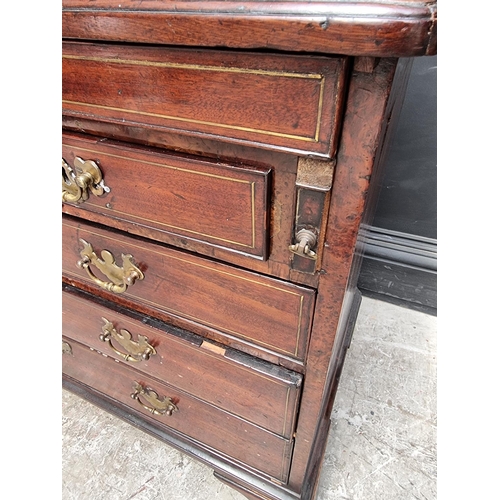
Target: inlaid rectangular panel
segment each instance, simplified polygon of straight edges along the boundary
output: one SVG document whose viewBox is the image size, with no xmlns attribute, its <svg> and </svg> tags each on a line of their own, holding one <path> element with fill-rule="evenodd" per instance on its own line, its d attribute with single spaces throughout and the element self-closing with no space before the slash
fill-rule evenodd
<svg viewBox="0 0 500 500">
<path fill-rule="evenodd" d="M 301 375 L 229 348 L 225 348 L 189 332 L 120 308 L 111 303 L 92 298 L 87 294 L 68 287 L 63 291 L 62 328 L 65 335 L 154 377 L 226 411 L 289 439 L 293 431 L 302 380 Z"/>
<path fill-rule="evenodd" d="M 210 254 L 210 248 L 217 246 L 261 259 L 267 259 L 269 239 L 269 207 L 270 169 L 263 167 L 233 165 L 223 162 L 177 154 L 169 154 L 156 150 L 69 134 L 63 134 L 63 161 L 69 169 L 75 170 L 75 161 L 91 161 L 96 163 L 101 171 L 105 188 L 101 194 L 96 195 L 90 192 L 87 200 L 74 200 L 70 195 L 66 196 L 66 203 L 74 206 L 72 213 L 85 218 L 90 211 L 100 223 L 125 229 L 129 232 L 174 244 L 173 236 L 197 241 L 207 245 L 206 253 Z M 66 174 L 66 190 L 70 191 L 72 179 Z"/>
<path fill-rule="evenodd" d="M 315 300 L 315 291 L 305 287 L 282 281 L 185 253 L 75 220 L 63 217 L 63 274 L 68 279 L 83 283 L 95 290 L 109 290 L 112 279 L 102 274 L 98 267 L 112 267 L 111 262 L 115 259 L 115 266 L 122 267 L 128 255 L 145 277 L 137 280 L 122 293 L 110 295 L 127 302 L 127 306 L 138 309 L 160 319 L 175 317 L 223 335 L 230 339 L 240 339 L 252 345 L 298 360 L 303 360 L 305 356 Z M 76 264 L 82 260 L 82 253 L 90 245 L 99 264 L 89 265 L 86 270 Z"/>
<path fill-rule="evenodd" d="M 158 129 L 269 148 L 327 157 L 334 153 L 335 136 L 338 130 L 337 121 L 341 106 L 347 58 L 291 55 L 278 55 L 179 49 L 160 47 L 114 46 L 73 42 L 63 43 L 63 115 L 77 116 L 126 125 Z"/>
</svg>

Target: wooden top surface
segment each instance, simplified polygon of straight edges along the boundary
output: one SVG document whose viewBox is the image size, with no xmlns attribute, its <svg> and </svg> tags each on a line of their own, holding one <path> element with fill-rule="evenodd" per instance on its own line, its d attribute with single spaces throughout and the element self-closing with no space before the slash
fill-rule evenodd
<svg viewBox="0 0 500 500">
<path fill-rule="evenodd" d="M 297 0 L 263 0 L 243 1 L 221 0 L 180 0 L 176 1 L 162 0 L 90 0 L 63 0 L 63 7 L 73 7 L 88 8 L 90 2 L 94 8 L 118 8 L 140 10 L 165 10 L 190 11 L 219 11 L 280 12 L 297 13 L 322 11 L 333 11 L 339 6 L 359 5 L 370 6 L 368 5 L 409 6 L 420 7 L 432 4 L 436 4 L 436 0 L 315 0 L 311 1 Z"/>
<path fill-rule="evenodd" d="M 398 57 L 437 54 L 437 0 L 318 0 L 312 1 L 290 0 L 285 1 L 261 0 L 251 2 L 184 0 L 178 1 L 158 0 L 63 0 L 63 38 L 154 43 L 210 47 L 224 47 L 247 49 L 272 49 L 290 51 L 307 51 L 361 56 Z"/>
</svg>

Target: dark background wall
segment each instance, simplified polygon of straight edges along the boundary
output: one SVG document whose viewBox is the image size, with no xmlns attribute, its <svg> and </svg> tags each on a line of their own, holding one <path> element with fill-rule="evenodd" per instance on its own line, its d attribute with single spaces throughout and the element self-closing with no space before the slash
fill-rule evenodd
<svg viewBox="0 0 500 500">
<path fill-rule="evenodd" d="M 363 234 L 366 244 L 366 251 L 357 285 L 364 294 L 434 314 L 437 308 L 437 56 L 415 58 L 409 78 L 407 91 L 397 126 L 392 138 L 384 167 L 384 174 L 377 207 L 372 226 L 366 227 Z"/>
</svg>

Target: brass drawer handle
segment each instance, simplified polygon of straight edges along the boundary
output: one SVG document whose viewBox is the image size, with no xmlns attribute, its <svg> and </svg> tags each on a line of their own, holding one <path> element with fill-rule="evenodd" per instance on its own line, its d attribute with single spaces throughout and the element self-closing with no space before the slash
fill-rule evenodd
<svg viewBox="0 0 500 500">
<path fill-rule="evenodd" d="M 159 395 L 152 389 L 134 381 L 133 386 L 134 391 L 131 395 L 132 399 L 137 400 L 141 406 L 150 412 L 155 415 L 166 415 L 171 416 L 174 411 L 178 411 L 178 407 L 173 402 L 171 398 L 165 396 L 160 399 Z M 143 403 L 140 398 L 143 398 L 150 406 Z"/>
<path fill-rule="evenodd" d="M 133 285 L 135 281 L 144 279 L 144 276 L 140 269 L 133 264 L 133 256 L 129 254 L 122 254 L 123 267 L 120 267 L 115 264 L 115 259 L 111 252 L 104 250 L 101 253 L 102 259 L 99 258 L 94 251 L 91 244 L 82 239 L 79 240 L 84 246 L 80 253 L 82 259 L 77 262 L 77 266 L 85 270 L 89 276 L 99 287 L 117 294 L 125 292 L 129 286 Z M 90 268 L 92 264 L 112 282 L 107 282 L 100 279 L 94 274 Z"/>
<path fill-rule="evenodd" d="M 89 198 L 89 192 L 91 192 L 96 196 L 100 196 L 111 190 L 104 185 L 102 173 L 95 161 L 89 160 L 85 161 L 79 157 L 75 157 L 74 162 L 74 168 L 70 167 L 63 158 L 62 161 L 62 201 L 72 203 L 81 203 L 85 201 Z"/>
<path fill-rule="evenodd" d="M 104 324 L 102 328 L 102 332 L 99 337 L 102 342 L 107 342 L 112 350 L 119 356 L 126 361 L 139 362 L 143 360 L 148 360 L 151 356 L 156 354 L 155 348 L 148 343 L 148 338 L 142 335 L 138 335 L 138 342 L 134 341 L 129 331 L 122 329 L 118 332 L 111 322 L 104 318 L 102 318 Z M 122 353 L 113 346 L 111 339 L 118 343 L 127 353 Z"/>
<path fill-rule="evenodd" d="M 72 348 L 70 344 L 68 342 L 62 341 L 62 354 L 65 354 L 72 355 Z"/>
</svg>

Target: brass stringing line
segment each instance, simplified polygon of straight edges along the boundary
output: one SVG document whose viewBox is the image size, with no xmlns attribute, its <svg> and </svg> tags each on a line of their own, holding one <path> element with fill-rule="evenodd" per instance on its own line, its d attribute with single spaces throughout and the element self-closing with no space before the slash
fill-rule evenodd
<svg viewBox="0 0 500 500">
<path fill-rule="evenodd" d="M 255 223 L 254 200 L 255 195 L 254 190 L 255 183 L 253 182 L 221 176 L 173 166 L 160 164 L 153 162 L 125 157 L 113 154 L 101 152 L 81 147 L 63 144 L 63 146 L 70 148 L 116 158 L 133 161 L 169 169 L 182 171 L 186 172 L 233 182 L 245 184 L 249 184 L 251 187 L 252 222 L 251 220 L 252 230 L 252 245 L 226 239 L 212 235 L 176 226 L 162 222 L 137 216 L 133 214 L 112 209 L 116 213 L 128 216 L 140 220 L 149 222 L 198 235 L 203 236 L 227 243 L 242 246 L 248 248 L 255 248 Z M 102 207 L 87 201 L 86 206 L 92 206 L 100 209 Z"/>
<path fill-rule="evenodd" d="M 231 329 L 224 328 L 212 323 L 198 318 L 187 313 L 180 312 L 172 308 L 161 305 L 149 300 L 139 297 L 142 302 L 159 308 L 164 311 L 178 315 L 180 317 L 196 321 L 204 326 L 214 328 L 226 334 L 229 334 L 233 336 L 237 339 L 242 339 L 249 340 L 258 345 L 267 347 L 276 352 L 276 351 L 295 356 L 292 352 L 280 348 L 274 345 L 256 339 L 247 335 L 230 330 Z M 71 276 L 82 279 L 82 276 L 72 271 L 63 268 L 63 272 Z M 93 282 L 85 276 L 83 278 L 90 282 Z M 132 293 L 131 296 L 136 297 Z"/>
<path fill-rule="evenodd" d="M 258 281 L 232 274 L 230 272 L 224 271 L 186 260 L 176 256 L 166 255 L 158 251 L 150 249 L 146 249 L 147 252 L 155 253 L 159 255 L 162 255 L 175 260 L 206 269 L 238 279 L 252 283 L 286 293 L 299 297 L 303 297 L 301 294 L 291 290 L 287 290 L 270 284 L 262 283 Z M 112 239 L 113 243 L 117 242 L 125 245 L 134 247 L 144 251 L 144 247 L 117 239 Z M 97 233 L 87 229 L 83 229 L 85 232 L 110 240 L 111 238 L 100 233 Z M 66 226 L 75 229 L 72 225 L 62 223 Z"/>
<path fill-rule="evenodd" d="M 317 123 L 315 137 L 315 141 L 318 142 L 319 140 L 319 133 L 320 129 L 322 112 L 323 106 L 324 91 L 325 79 L 323 78 L 321 79 L 320 88 L 320 93 L 318 109 L 317 114 Z"/>
<path fill-rule="evenodd" d="M 198 318 L 189 314 L 180 312 L 172 308 L 167 308 L 167 307 L 145 299 L 144 298 L 140 298 L 141 301 L 146 302 L 161 309 L 165 309 L 180 316 L 181 317 L 188 318 L 202 324 L 216 329 L 220 331 L 228 333 L 238 338 L 243 338 L 251 341 L 259 345 L 267 347 L 275 351 L 277 351 L 294 356 L 294 353 L 288 350 L 282 349 L 272 344 L 266 342 L 260 341 L 254 338 L 244 334 L 225 328 L 213 323 Z"/>
<path fill-rule="evenodd" d="M 287 420 L 287 416 L 289 400 L 290 396 L 290 388 L 289 385 L 287 388 L 287 392 L 285 409 L 285 413 L 283 425 L 282 435 L 285 436 Z"/>
<path fill-rule="evenodd" d="M 297 357 L 298 353 L 299 345 L 299 340 L 301 332 L 301 326 L 303 307 L 303 302 L 304 296 L 300 295 L 299 317 L 298 320 L 298 328 L 296 342 L 295 356 Z"/>
<path fill-rule="evenodd" d="M 215 126 L 243 131 L 252 132 L 281 137 L 307 141 L 318 142 L 319 138 L 320 121 L 323 97 L 324 76 L 316 73 L 293 73 L 262 70 L 256 70 L 240 68 L 224 68 L 209 66 L 191 64 L 162 62 L 120 59 L 118 58 L 105 58 L 86 56 L 62 55 L 63 59 L 84 60 L 98 62 L 137 65 L 159 67 L 194 69 L 202 71 L 227 72 L 246 74 L 252 74 L 293 78 L 320 80 L 320 95 L 317 112 L 318 116 L 317 125 L 314 138 L 307 137 L 249 128 L 183 118 L 157 114 L 129 110 L 92 104 L 62 100 L 65 102 L 80 105 L 86 105 L 100 108 L 160 117 L 168 119 L 200 124 Z"/>
<path fill-rule="evenodd" d="M 227 72 L 273 76 L 308 79 L 323 79 L 323 75 L 316 73 L 297 73 L 243 68 L 223 67 L 211 66 L 182 63 L 164 62 L 128 59 L 82 56 L 64 54 L 62 57 L 66 59 L 85 60 L 97 62 L 138 65 L 142 66 L 165 67 L 173 68 L 194 69 L 204 71 Z"/>
<path fill-rule="evenodd" d="M 115 107 L 93 104 L 82 102 L 72 101 L 62 99 L 63 103 L 90 107 L 127 113 L 162 118 L 170 120 L 212 126 L 234 130 L 256 133 L 273 136 L 292 139 L 301 140 L 308 142 L 318 142 L 313 138 L 307 137 L 262 130 L 245 127 L 198 120 L 159 114 L 155 113 L 145 112 Z"/>
<path fill-rule="evenodd" d="M 253 376 L 264 379 L 281 387 L 285 385 L 287 390 L 285 398 L 285 405 L 284 420 L 282 436 L 285 435 L 287 421 L 286 420 L 290 396 L 290 385 L 285 381 L 281 380 L 277 380 L 271 376 L 260 373 L 258 373 L 243 365 L 239 365 L 227 359 L 223 356 L 217 356 L 202 348 L 187 344 L 176 338 L 169 338 L 168 340 L 178 344 L 182 347 L 196 351 L 196 352 L 208 357 L 213 358 L 223 363 L 231 366 L 239 370 L 249 373 Z M 128 326 L 129 330 L 136 331 L 137 325 L 130 323 L 133 326 Z M 241 418 L 247 419 L 246 418 L 233 411 L 225 410 Z M 219 406 L 213 401 L 208 401 L 212 404 Z M 129 323 L 125 319 L 125 326 Z M 269 429 L 269 432 L 274 432 Z"/>
<path fill-rule="evenodd" d="M 283 380 L 277 380 L 271 376 L 260 373 L 258 373 L 243 365 L 238 365 L 222 356 L 218 356 L 200 347 L 196 347 L 191 345 L 187 345 L 188 348 L 204 355 L 215 359 L 233 367 L 251 374 L 253 376 L 264 379 L 279 386 L 282 388 L 285 384 L 287 389 L 285 400 L 284 420 L 282 436 L 285 435 L 287 420 L 286 420 L 290 396 L 290 384 Z M 184 347 L 187 346 L 181 341 L 177 339 L 170 339 Z M 234 412 L 230 412 L 242 418 L 246 418 Z M 212 400 L 212 404 L 217 405 Z"/>
<path fill-rule="evenodd" d="M 194 234 L 198 236 L 202 236 L 225 243 L 228 243 L 240 246 L 246 248 L 256 248 L 253 246 L 242 243 L 229 240 L 208 234 L 198 232 L 180 227 L 141 217 L 114 209 L 111 210 L 116 214 L 124 215 L 137 220 L 149 222 L 171 228 L 172 229 Z M 85 205 L 94 207 L 102 210 L 101 206 L 86 202 Z"/>
<path fill-rule="evenodd" d="M 276 384 L 280 386 L 287 385 L 288 390 L 290 390 L 289 384 L 285 381 L 281 379 L 278 379 L 272 376 L 257 372 L 243 365 L 237 364 L 237 363 L 226 358 L 222 355 L 218 356 L 200 346 L 194 346 L 173 336 L 168 338 L 168 341 L 174 342 L 184 348 L 188 348 L 206 356 L 217 359 L 222 362 L 230 365 L 239 370 L 242 370 L 248 372 L 254 376 L 261 378 L 263 378 L 268 381 Z M 128 329 L 133 331 L 137 331 L 138 327 L 137 325 L 125 319 L 120 320 L 125 323 Z"/>
<path fill-rule="evenodd" d="M 121 159 L 132 161 L 136 161 L 151 165 L 174 170 L 179 170 L 204 176 L 217 178 L 230 181 L 241 183 L 245 183 L 250 184 L 250 181 L 232 178 L 198 171 L 164 164 L 157 163 L 149 161 L 132 158 L 90 149 L 78 146 L 63 144 L 63 146 L 70 148 L 77 149 L 101 155 L 104 155 Z"/>
<path fill-rule="evenodd" d="M 255 216 L 255 182 L 251 182 L 251 197 L 252 215 L 251 219 L 252 223 L 252 247 L 250 248 L 255 248 L 256 242 L 256 237 Z"/>
<path fill-rule="evenodd" d="M 215 269 L 188 261 L 174 256 L 167 256 L 158 251 L 148 249 L 147 251 L 153 253 L 182 262 L 203 268 L 211 271 L 230 276 L 234 278 L 242 280 L 296 296 L 300 298 L 300 302 L 302 303 L 304 296 L 291 290 L 287 290 L 246 278 L 234 275 L 228 272 Z M 281 349 L 276 346 L 260 341 L 248 336 L 214 324 L 175 310 L 161 305 L 151 301 L 141 298 L 142 301 L 147 302 L 158 307 L 167 309 L 181 316 L 196 320 L 201 323 L 232 334 L 241 337 L 252 340 L 262 345 L 267 346 L 275 350 L 290 354 L 293 356 L 297 357 L 297 354 L 287 350 Z M 116 239 L 112 242 L 118 242 L 130 247 L 130 246 L 144 250 L 142 247 Z M 84 231 L 105 239 L 110 239 L 110 238 L 88 230 L 84 230 Z M 66 270 L 66 272 L 75 276 L 79 277 L 81 276 L 71 271 Z M 68 224 L 62 224 L 73 229 L 75 228 Z M 300 319 L 299 317 L 298 330 L 300 333 Z"/>
<path fill-rule="evenodd" d="M 285 479 L 285 470 L 284 472 L 285 464 L 285 455 L 287 448 L 287 444 L 290 442 L 285 442 L 283 445 L 282 457 L 281 470 L 281 481 L 284 481 Z"/>
</svg>

